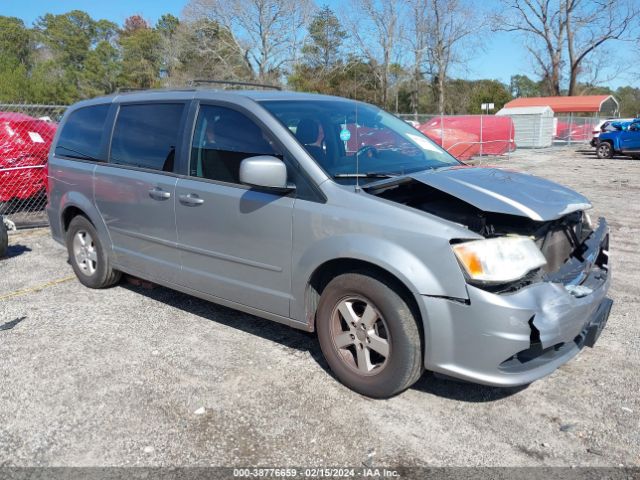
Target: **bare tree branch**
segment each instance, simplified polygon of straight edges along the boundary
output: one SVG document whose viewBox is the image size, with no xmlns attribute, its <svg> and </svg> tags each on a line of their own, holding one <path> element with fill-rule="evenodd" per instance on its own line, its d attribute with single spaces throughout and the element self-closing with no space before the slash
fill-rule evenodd
<svg viewBox="0 0 640 480">
<path fill-rule="evenodd" d="M 216 22 L 232 32 L 234 41 L 243 54 L 244 58 L 255 68 L 258 79 L 262 81 L 279 80 L 285 67 L 295 60 L 303 34 L 303 29 L 313 8 L 311 0 L 191 0 L 184 9 L 184 16 L 188 19 L 193 20 L 205 18 Z"/>
<path fill-rule="evenodd" d="M 530 41 L 526 47 L 532 56 L 549 94 L 554 95 L 560 95 L 562 75 L 564 46 L 566 27 L 564 20 L 562 0 L 503 0 L 504 13 L 495 17 L 495 29 L 510 32 L 520 32 Z"/>
<path fill-rule="evenodd" d="M 505 13 L 496 17 L 495 29 L 510 32 L 518 32 L 524 35 L 529 41 L 528 49 L 550 94 L 560 96 L 563 77 L 568 77 L 568 95 L 575 95 L 581 74 L 586 70 L 585 62 L 605 44 L 613 40 L 623 40 L 632 38 L 632 31 L 638 27 L 636 20 L 639 10 L 636 0 L 526 0 L 502 0 L 502 4 L 505 8 Z M 563 60 L 566 54 L 568 61 Z"/>
<path fill-rule="evenodd" d="M 351 36 L 368 61 L 376 66 L 375 70 L 381 93 L 381 104 L 386 107 L 388 99 L 390 70 L 393 60 L 397 55 L 397 51 L 400 35 L 400 11 L 403 3 L 386 0 L 352 0 L 352 12 L 348 21 Z"/>
<path fill-rule="evenodd" d="M 430 0 L 430 8 L 426 8 L 426 16 L 422 21 L 426 29 L 426 58 L 438 99 L 438 111 L 442 114 L 445 110 L 445 86 L 450 70 L 454 65 L 463 63 L 468 56 L 472 54 L 475 46 L 474 37 L 488 25 L 475 4 L 471 4 L 462 0 Z"/>
</svg>

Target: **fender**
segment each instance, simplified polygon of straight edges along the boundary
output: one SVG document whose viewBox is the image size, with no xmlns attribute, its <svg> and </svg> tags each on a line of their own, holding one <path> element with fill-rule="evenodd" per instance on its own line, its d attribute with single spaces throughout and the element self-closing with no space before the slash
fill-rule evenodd
<svg viewBox="0 0 640 480">
<path fill-rule="evenodd" d="M 62 228 L 63 224 L 64 212 L 70 207 L 75 207 L 83 211 L 95 227 L 104 246 L 107 250 L 109 254 L 113 254 L 113 246 L 111 238 L 102 216 L 95 205 L 91 200 L 81 193 L 76 191 L 68 191 L 63 194 L 60 201 L 60 216 L 59 220 Z"/>
<path fill-rule="evenodd" d="M 371 263 L 385 270 L 396 277 L 400 281 L 415 295 L 428 295 L 454 297 L 464 299 L 469 298 L 464 277 L 451 252 L 449 244 L 444 241 L 437 245 L 429 245 L 429 257 L 451 258 L 450 266 L 439 275 L 426 266 L 425 262 L 406 249 L 399 245 L 382 238 L 373 238 L 367 235 L 357 234 L 346 234 L 344 235 L 327 237 L 315 243 L 307 249 L 293 266 L 292 279 L 293 299 L 305 299 L 305 294 L 308 283 L 314 272 L 326 262 L 338 259 L 352 259 Z M 306 322 L 304 301 L 292 302 L 291 316 L 298 321 Z"/>
<path fill-rule="evenodd" d="M 612 138 L 613 142 L 613 147 L 614 151 L 619 152 L 621 148 L 620 143 L 620 135 L 617 135 Z"/>
<path fill-rule="evenodd" d="M 610 142 L 615 153 L 620 151 L 620 132 L 616 131 L 617 132 L 610 132 L 602 133 L 599 138 L 599 143 L 606 142 Z"/>
</svg>

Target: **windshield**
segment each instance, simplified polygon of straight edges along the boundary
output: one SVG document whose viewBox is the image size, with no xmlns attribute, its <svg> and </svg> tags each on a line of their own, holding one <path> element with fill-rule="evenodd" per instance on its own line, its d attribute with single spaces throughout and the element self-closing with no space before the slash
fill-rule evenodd
<svg viewBox="0 0 640 480">
<path fill-rule="evenodd" d="M 374 106 L 347 100 L 294 100 L 290 101 L 262 101 L 262 105 L 292 132 L 309 153 L 328 174 L 342 183 L 355 183 L 357 177 L 367 181 L 429 169 L 460 165 L 458 161 L 420 132 L 402 120 Z"/>
</svg>

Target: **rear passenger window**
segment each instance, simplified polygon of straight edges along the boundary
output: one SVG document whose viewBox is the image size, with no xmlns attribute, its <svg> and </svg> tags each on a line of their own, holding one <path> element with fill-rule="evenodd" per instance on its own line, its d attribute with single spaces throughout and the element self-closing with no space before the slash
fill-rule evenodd
<svg viewBox="0 0 640 480">
<path fill-rule="evenodd" d="M 180 134 L 181 119 L 185 108 L 184 104 L 142 104 L 140 105 L 122 105 L 119 110 L 111 143 L 110 163 L 132 166 L 169 172 L 173 171 L 177 145 Z"/>
<path fill-rule="evenodd" d="M 106 119 L 110 106 L 109 104 L 99 105 L 81 108 L 71 113 L 62 128 L 55 150 L 55 155 L 85 160 L 104 161 L 100 156 L 101 139 L 104 129 Z"/>
<path fill-rule="evenodd" d="M 242 113 L 228 108 L 204 105 L 200 108 L 193 139 L 190 166 L 190 172 L 191 176 L 239 184 L 239 169 L 241 161 L 246 158 L 259 155 L 271 155 L 282 159 L 282 155 L 277 152 L 269 138 L 258 125 Z"/>
</svg>

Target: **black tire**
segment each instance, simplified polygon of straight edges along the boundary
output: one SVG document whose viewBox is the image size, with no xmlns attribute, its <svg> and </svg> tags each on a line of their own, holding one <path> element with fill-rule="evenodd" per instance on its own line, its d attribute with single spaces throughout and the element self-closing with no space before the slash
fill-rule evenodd
<svg viewBox="0 0 640 480">
<path fill-rule="evenodd" d="M 2 217 L 0 215 L 0 258 L 3 258 L 7 254 L 8 248 L 8 233 L 7 228 L 3 221 Z"/>
<path fill-rule="evenodd" d="M 71 220 L 66 237 L 66 243 L 70 262 L 74 271 L 80 282 L 88 288 L 97 289 L 107 288 L 116 284 L 121 279 L 121 272 L 112 269 L 107 253 L 104 248 L 97 232 L 92 223 L 85 216 L 76 216 Z M 74 240 L 77 235 L 84 237 L 88 248 L 96 261 L 90 260 L 87 252 L 78 253 L 74 252 Z M 79 259 L 84 258 L 84 263 Z"/>
<path fill-rule="evenodd" d="M 418 380 L 424 371 L 423 358 L 422 337 L 416 316 L 403 296 L 395 286 L 374 273 L 359 272 L 342 274 L 331 280 L 322 293 L 316 315 L 316 325 L 319 342 L 325 358 L 337 378 L 350 389 L 367 396 L 377 398 L 388 398 L 408 388 Z M 371 305 L 379 318 L 375 323 L 375 330 L 364 333 L 347 325 L 343 314 L 337 313 L 339 306 L 351 305 L 351 311 L 355 312 L 358 307 L 362 311 L 363 305 L 357 304 L 360 299 L 364 305 Z M 357 349 L 364 350 L 372 364 L 376 358 L 381 363 L 366 374 L 358 365 L 358 354 L 365 355 Z M 388 351 L 387 357 L 380 356 L 371 342 L 375 339 L 376 344 L 381 339 L 387 341 Z M 348 335 L 355 343 L 339 348 L 337 336 Z M 369 368 L 369 360 L 361 364 Z M 362 312 L 361 321 L 366 316 Z"/>
<path fill-rule="evenodd" d="M 613 149 L 611 144 L 605 141 L 604 141 L 600 143 L 599 143 L 596 149 L 596 153 L 598 158 L 601 159 L 611 159 L 613 156 Z"/>
</svg>

